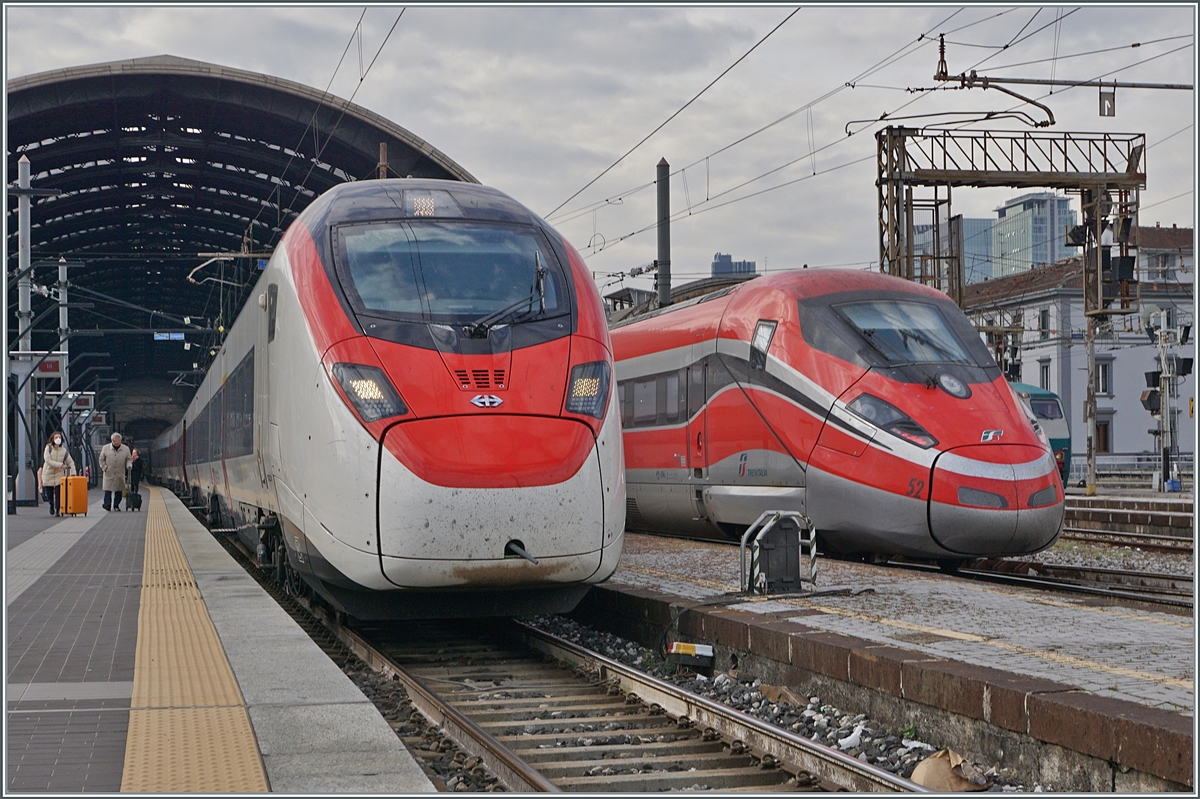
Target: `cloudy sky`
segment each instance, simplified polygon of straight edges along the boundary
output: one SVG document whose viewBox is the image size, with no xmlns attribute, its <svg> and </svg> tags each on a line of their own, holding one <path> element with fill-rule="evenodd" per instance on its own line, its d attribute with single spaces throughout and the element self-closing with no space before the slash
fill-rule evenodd
<svg viewBox="0 0 1200 799">
<path fill-rule="evenodd" d="M 758 262 L 759 270 L 842 265 L 865 268 L 878 259 L 874 134 L 884 113 L 915 126 L 966 118 L 934 114 L 1022 110 L 1041 120 L 1043 112 L 992 90 L 911 92 L 936 87 L 937 34 L 946 34 L 948 71 L 1007 77 L 1193 84 L 1195 76 L 1194 6 L 957 6 L 917 7 L 673 6 L 407 7 L 374 6 L 274 7 L 5 6 L 5 66 L 7 78 L 65 67 L 166 53 L 284 77 L 331 92 L 387 117 L 439 148 L 486 184 L 502 189 L 547 218 L 580 249 L 598 275 L 622 272 L 656 258 L 654 166 L 664 156 L 672 166 L 673 260 L 677 280 L 706 276 L 715 251 Z M 1117 89 L 1115 118 L 1099 118 L 1097 88 L 1009 87 L 1050 107 L 1058 123 L 1050 131 L 1146 133 L 1148 148 L 1142 224 L 1194 224 L 1195 100 L 1193 91 Z M 962 189 L 954 194 L 954 211 L 970 217 L 988 216 L 1017 191 Z M 970 126 L 1032 131 L 1016 118 Z M 590 182 L 677 112 L 676 117 L 582 192 Z"/>
</svg>

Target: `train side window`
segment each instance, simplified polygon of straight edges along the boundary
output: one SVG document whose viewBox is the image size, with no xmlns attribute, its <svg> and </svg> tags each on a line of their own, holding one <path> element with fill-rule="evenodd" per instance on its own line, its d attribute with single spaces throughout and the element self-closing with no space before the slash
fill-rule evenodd
<svg viewBox="0 0 1200 799">
<path fill-rule="evenodd" d="M 704 366 L 702 362 L 697 362 L 688 368 L 689 373 L 688 390 L 688 417 L 694 416 L 704 406 L 706 398 L 704 372 Z"/>
<path fill-rule="evenodd" d="M 634 382 L 633 387 L 633 422 L 634 426 L 643 425 L 651 425 L 655 422 L 657 414 L 656 379 Z"/>
<path fill-rule="evenodd" d="M 268 343 L 272 341 L 275 337 L 277 310 L 278 288 L 278 284 L 269 284 L 267 292 L 268 332 Z"/>
<path fill-rule="evenodd" d="M 665 423 L 677 423 L 679 419 L 680 394 L 679 387 L 680 380 L 678 372 L 666 375 L 664 381 Z"/>
<path fill-rule="evenodd" d="M 750 365 L 752 369 L 765 369 L 766 355 L 778 323 L 770 320 L 761 320 L 757 323 L 751 344 Z"/>
<path fill-rule="evenodd" d="M 623 427 L 629 427 L 633 425 L 633 388 L 632 381 L 625 381 L 618 384 L 618 395 L 620 402 L 620 406 L 621 420 Z"/>
</svg>

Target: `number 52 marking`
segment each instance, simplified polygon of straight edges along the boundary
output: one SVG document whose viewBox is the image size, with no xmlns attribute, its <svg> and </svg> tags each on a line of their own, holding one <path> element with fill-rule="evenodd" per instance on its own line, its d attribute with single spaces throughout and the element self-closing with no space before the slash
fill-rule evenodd
<svg viewBox="0 0 1200 799">
<path fill-rule="evenodd" d="M 925 482 L 916 478 L 911 478 L 909 484 L 906 496 L 913 497 L 919 499 L 921 498 L 921 493 L 925 487 Z"/>
</svg>

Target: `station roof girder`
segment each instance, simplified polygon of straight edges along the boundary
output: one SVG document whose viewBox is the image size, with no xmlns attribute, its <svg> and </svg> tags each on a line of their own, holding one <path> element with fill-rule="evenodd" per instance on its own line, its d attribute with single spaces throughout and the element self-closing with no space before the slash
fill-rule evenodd
<svg viewBox="0 0 1200 799">
<path fill-rule="evenodd" d="M 423 139 L 378 114 L 313 88 L 268 75 L 166 55 L 55 70 L 8 80 L 7 156 L 10 176 L 16 176 L 18 158 L 30 158 L 33 188 L 62 190 L 60 196 L 35 200 L 30 218 L 33 261 L 79 260 L 85 264 L 69 276 L 77 287 L 110 294 L 137 308 L 231 321 L 250 291 L 220 291 L 186 282 L 186 273 L 204 261 L 197 253 L 237 251 L 245 241 L 252 252 L 270 252 L 288 225 L 313 199 L 336 184 L 375 176 L 381 144 L 386 144 L 390 175 L 478 182 L 466 170 Z M 153 341 L 150 333 L 126 336 L 112 353 L 117 378 L 167 374 L 192 367 L 197 351 Z M 72 328 L 147 327 L 150 314 L 99 302 L 94 310 L 72 310 Z M 15 202 L 9 204 L 8 272 L 15 271 L 18 227 Z M 35 329 L 35 343 L 45 349 L 52 341 L 58 317 Z M 253 262 L 242 259 L 225 267 L 247 282 L 255 278 Z M 37 283 L 56 283 L 51 269 L 37 270 Z M 35 315 L 52 301 L 34 295 Z M 9 311 L 9 328 L 15 327 L 15 299 Z"/>
</svg>

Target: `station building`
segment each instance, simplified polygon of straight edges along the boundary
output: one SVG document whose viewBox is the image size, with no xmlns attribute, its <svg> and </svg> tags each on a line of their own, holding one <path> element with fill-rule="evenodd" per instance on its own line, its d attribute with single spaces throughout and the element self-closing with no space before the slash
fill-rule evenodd
<svg viewBox="0 0 1200 799">
<path fill-rule="evenodd" d="M 1140 313 L 1111 316 L 1096 338 L 1097 453 L 1116 468 L 1151 468 L 1163 446 L 1157 438 L 1158 423 L 1143 406 L 1140 398 L 1147 387 L 1144 373 L 1158 370 L 1159 349 L 1144 329 L 1149 313 L 1162 311 L 1158 321 L 1167 327 L 1180 329 L 1193 323 L 1194 269 L 1192 228 L 1137 227 L 1132 241 L 1138 246 Z M 1081 258 L 1077 257 L 967 286 L 965 310 L 984 334 L 999 363 L 1015 378 L 1059 394 L 1072 429 L 1073 479 L 1080 480 L 1087 440 L 1083 412 L 1087 394 L 1087 367 L 1084 326 Z M 1179 455 L 1188 473 L 1195 445 L 1194 422 L 1189 416 L 1189 400 L 1195 397 L 1195 374 L 1179 380 L 1174 405 Z M 1180 358 L 1194 358 L 1194 329 L 1187 344 L 1171 351 Z"/>
</svg>

